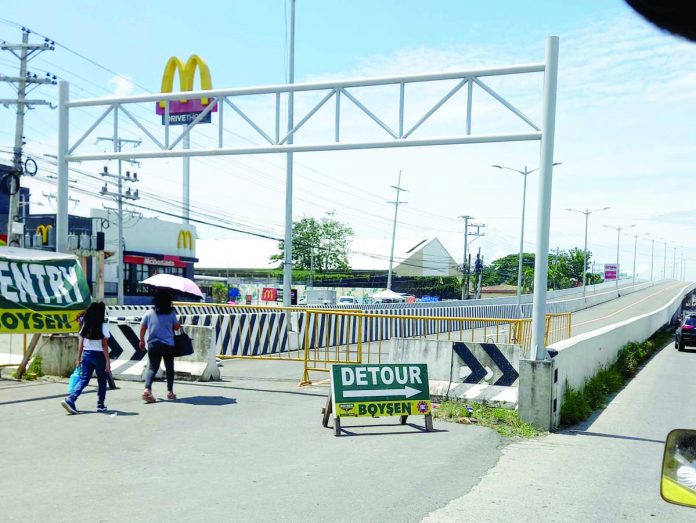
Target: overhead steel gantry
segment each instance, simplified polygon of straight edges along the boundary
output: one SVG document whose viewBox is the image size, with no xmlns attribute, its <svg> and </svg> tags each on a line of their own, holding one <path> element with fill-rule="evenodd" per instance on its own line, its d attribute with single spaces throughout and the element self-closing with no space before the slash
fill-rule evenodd
<svg viewBox="0 0 696 523">
<path fill-rule="evenodd" d="M 544 359 L 547 355 L 544 345 L 548 257 L 559 39 L 555 36 L 546 38 L 545 63 L 428 74 L 225 89 L 76 100 L 69 100 L 69 82 L 60 81 L 58 96 L 59 135 L 58 140 L 58 207 L 56 233 L 57 251 L 67 251 L 68 163 L 92 160 L 132 160 L 154 158 L 267 154 L 484 143 L 526 141 L 540 141 L 540 179 L 538 201 L 532 343 L 537 359 Z M 484 79 L 491 77 L 544 72 L 542 121 L 538 124 L 489 86 Z M 529 127 L 528 133 L 478 134 L 472 132 L 473 90 L 475 86 L 485 92 Z M 80 146 L 109 115 L 113 123 L 113 139 L 118 139 L 124 119 L 138 127 L 147 138 L 139 149 L 122 152 L 80 152 Z M 466 88 L 466 131 L 447 136 L 413 137 L 414 133 L 454 95 Z M 406 127 L 404 120 L 408 85 L 454 80 L 458 82 L 413 124 Z M 398 86 L 398 124 L 394 129 L 361 102 L 351 89 L 384 86 Z M 385 135 L 383 140 L 346 141 L 341 138 L 341 107 L 347 102 L 356 107 L 382 129 Z M 321 108 L 332 101 L 334 106 L 334 130 L 332 138 L 316 143 L 294 143 L 297 132 L 311 120 Z M 281 132 L 281 98 L 287 94 L 289 111 L 296 109 L 294 94 L 311 92 L 325 93 L 320 101 L 286 132 Z M 230 119 L 225 116 L 231 109 L 268 144 L 241 147 L 225 145 L 224 132 Z M 238 100 L 257 95 L 273 95 L 275 100 L 275 126 L 271 132 L 241 109 Z M 205 109 L 177 134 L 169 123 L 169 109 L 172 101 L 201 99 Z M 217 138 L 204 138 L 212 141 L 205 147 L 181 147 L 191 130 L 204 120 L 217 104 Z M 128 107 L 138 104 L 152 104 L 165 101 L 164 122 L 161 132 L 152 132 Z M 69 134 L 70 110 L 80 108 L 97 108 L 102 112 L 79 138 L 71 142 Z M 284 294 L 289 297 L 291 284 L 291 227 L 286 223 L 285 247 Z M 286 201 L 293 199 L 289 185 Z M 286 212 L 286 221 L 292 222 L 291 212 Z"/>
</svg>

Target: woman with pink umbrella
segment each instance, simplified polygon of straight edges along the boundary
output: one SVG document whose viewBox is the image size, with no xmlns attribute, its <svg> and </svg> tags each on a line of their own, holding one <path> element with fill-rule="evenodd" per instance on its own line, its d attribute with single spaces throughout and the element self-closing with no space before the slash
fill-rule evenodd
<svg viewBox="0 0 696 523">
<path fill-rule="evenodd" d="M 174 376 L 174 333 L 181 328 L 171 302 L 171 297 L 168 291 L 164 289 L 157 289 L 154 295 L 154 309 L 149 310 L 142 318 L 140 332 L 140 350 L 145 351 L 147 346 L 149 363 L 149 367 L 146 376 L 145 389 L 141 397 L 148 403 L 154 403 L 156 399 L 152 393 L 152 384 L 155 376 L 160 367 L 160 363 L 164 360 L 167 384 L 167 398 L 174 401 L 176 397 L 173 390 Z M 145 339 L 147 332 L 147 344 Z"/>
</svg>

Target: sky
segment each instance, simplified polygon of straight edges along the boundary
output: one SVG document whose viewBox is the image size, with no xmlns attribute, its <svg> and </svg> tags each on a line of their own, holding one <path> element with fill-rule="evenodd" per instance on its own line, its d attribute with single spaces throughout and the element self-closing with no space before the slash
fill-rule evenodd
<svg viewBox="0 0 696 523">
<path fill-rule="evenodd" d="M 545 1 L 340 1 L 296 0 L 296 82 L 448 71 L 543 61 L 545 36 L 560 36 L 560 48 L 555 160 L 552 203 L 551 248 L 583 247 L 584 216 L 564 209 L 610 209 L 590 215 L 588 248 L 599 263 L 616 261 L 617 233 L 602 225 L 629 226 L 638 235 L 636 264 L 639 276 L 650 277 L 652 240 L 655 239 L 654 276 L 663 274 L 665 241 L 669 243 L 667 272 L 670 276 L 675 245 L 679 261 L 683 248 L 688 277 L 696 278 L 696 249 L 688 239 L 696 228 L 696 189 L 689 182 L 695 153 L 696 45 L 656 30 L 619 0 L 571 2 Z M 72 99 L 159 92 L 163 67 L 169 57 L 199 54 L 209 63 L 215 88 L 281 84 L 287 80 L 287 0 L 209 1 L 202 10 L 193 9 L 190 2 L 27 2 L 4 5 L 0 18 L 0 38 L 13 43 L 22 37 L 16 23 L 57 41 L 56 51 L 42 53 L 29 66 L 39 76 L 48 71 L 71 83 Z M 437 236 L 457 260 L 463 251 L 463 214 L 485 224 L 485 235 L 473 243 L 487 261 L 519 251 L 522 175 L 490 168 L 492 164 L 534 169 L 539 163 L 539 142 L 295 154 L 294 218 L 319 217 L 330 211 L 355 230 L 356 245 L 370 245 L 372 259 L 387 258 L 392 227 L 394 190 L 400 170 L 407 204 L 400 206 L 397 238 L 409 242 Z M 191 160 L 193 216 L 228 227 L 198 226 L 200 239 L 251 239 L 228 228 L 273 238 L 283 237 L 286 162 L 282 155 L 195 158 Z M 56 154 L 57 111 L 40 106 L 27 115 L 25 134 L 27 152 L 39 162 L 39 174 L 26 182 L 34 194 L 34 212 L 47 211 L 56 202 L 45 197 L 55 191 L 50 154 Z M 139 171 L 141 206 L 180 215 L 181 160 L 149 160 L 126 168 Z M 542 74 L 490 78 L 485 82 L 537 122 L 541 121 Z M 473 133 L 521 132 L 527 128 L 479 90 L 474 92 Z M 85 162 L 74 166 L 74 212 L 88 214 L 90 208 L 110 203 L 84 193 L 98 191 L 104 162 Z M 464 127 L 466 99 L 459 92 L 413 136 L 457 135 Z M 405 121 L 413 123 L 453 86 L 450 82 L 407 88 Z M 395 123 L 398 91 L 382 88 L 353 92 L 365 105 L 390 124 Z M 346 139 L 385 139 L 382 130 L 344 103 L 342 134 Z M 333 107 L 326 106 L 298 135 L 296 142 L 315 143 L 333 140 Z M 537 173 L 528 175 L 525 251 L 532 253 L 536 245 Z M 262 96 L 238 102 L 271 133 L 273 127 L 273 101 Z M 0 107 L 0 160 L 7 159 L 14 135 L 14 111 Z M 262 143 L 261 137 L 238 119 L 225 130 L 226 145 Z M 84 109 L 71 113 L 71 140 L 77 139 L 99 113 Z M 111 134 L 108 118 L 83 145 L 85 151 L 103 151 L 111 145 L 93 138 Z M 624 269 L 631 273 L 635 238 L 621 235 L 620 259 Z M 218 135 L 215 124 L 194 131 L 192 143 L 203 147 Z M 149 129 L 162 132 L 150 105 L 134 108 Z M 17 60 L 6 52 L 0 54 L 0 74 L 16 74 Z M 297 96 L 296 121 L 322 96 Z M 57 88 L 45 85 L 32 94 L 55 102 Z M 152 148 L 141 131 L 132 125 L 126 137 L 144 140 L 140 148 Z M 0 87 L 0 97 L 12 96 L 7 87 Z"/>
</svg>

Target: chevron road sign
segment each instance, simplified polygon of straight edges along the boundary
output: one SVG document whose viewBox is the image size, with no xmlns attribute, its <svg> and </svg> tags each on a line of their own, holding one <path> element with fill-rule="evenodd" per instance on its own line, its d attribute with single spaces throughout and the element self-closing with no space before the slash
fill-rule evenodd
<svg viewBox="0 0 696 523">
<path fill-rule="evenodd" d="M 453 363 L 453 369 L 459 368 L 459 374 L 455 374 L 463 383 L 476 384 L 484 382 L 490 385 L 503 386 L 511 386 L 517 381 L 519 374 L 512 364 L 499 348 L 494 343 L 471 343 L 455 342 L 452 349 L 460 361 Z"/>
</svg>

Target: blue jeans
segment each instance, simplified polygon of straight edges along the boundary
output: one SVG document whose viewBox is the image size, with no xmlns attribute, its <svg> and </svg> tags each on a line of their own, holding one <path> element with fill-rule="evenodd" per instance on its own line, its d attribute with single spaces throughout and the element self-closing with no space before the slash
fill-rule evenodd
<svg viewBox="0 0 696 523">
<path fill-rule="evenodd" d="M 82 352 L 81 369 L 81 377 L 76 387 L 70 395 L 70 399 L 75 402 L 91 379 L 94 371 L 96 372 L 98 385 L 98 404 L 104 403 L 106 394 L 107 386 L 106 359 L 104 353 L 100 351 L 87 350 Z"/>
</svg>

